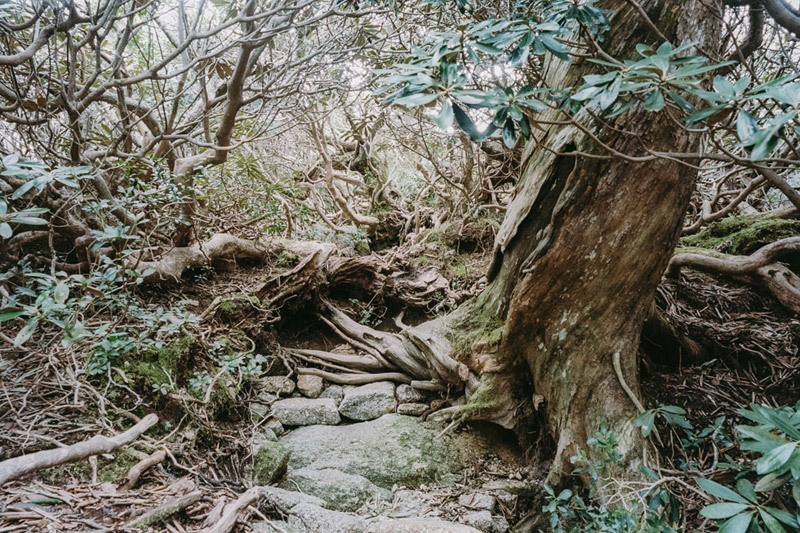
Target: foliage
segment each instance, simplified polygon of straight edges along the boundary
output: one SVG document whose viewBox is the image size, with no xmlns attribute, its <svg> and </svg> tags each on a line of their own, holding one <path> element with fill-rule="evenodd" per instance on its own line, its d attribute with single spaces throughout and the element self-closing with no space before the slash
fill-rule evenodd
<svg viewBox="0 0 800 533">
<path fill-rule="evenodd" d="M 758 479 L 755 485 L 744 476 L 737 480 L 735 490 L 708 479 L 696 478 L 698 485 L 711 495 L 723 501 L 706 506 L 700 513 L 707 518 L 722 521 L 720 531 L 726 533 L 746 533 L 750 531 L 760 530 L 772 533 L 783 533 L 788 530 L 795 531 L 800 527 L 800 401 L 793 408 L 783 407 L 776 408 L 762 405 L 751 404 L 750 408 L 738 410 L 742 416 L 757 425 L 739 425 L 737 430 L 741 438 L 741 448 L 760 455 L 747 474 Z M 786 485 L 790 486 L 792 495 L 782 494 L 781 488 Z"/>
</svg>

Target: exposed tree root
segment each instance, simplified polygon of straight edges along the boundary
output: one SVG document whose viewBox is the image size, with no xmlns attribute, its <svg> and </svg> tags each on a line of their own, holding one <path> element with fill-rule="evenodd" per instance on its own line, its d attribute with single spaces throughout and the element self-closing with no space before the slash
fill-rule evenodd
<svg viewBox="0 0 800 533">
<path fill-rule="evenodd" d="M 714 274 L 743 279 L 749 283 L 766 287 L 787 309 L 800 314 L 800 278 L 787 267 L 777 261 L 790 253 L 800 253 L 800 237 L 793 237 L 779 240 L 761 248 L 749 256 L 737 256 L 717 253 L 712 251 L 678 253 L 671 259 L 666 275 L 670 277 L 677 277 L 681 269 L 686 267 Z"/>
<path fill-rule="evenodd" d="M 260 491 L 259 487 L 252 487 L 241 495 L 233 502 L 225 506 L 223 513 L 219 521 L 213 525 L 203 530 L 202 533 L 228 533 L 234 527 L 240 516 L 247 508 L 258 500 Z"/>
<path fill-rule="evenodd" d="M 131 428 L 123 433 L 113 437 L 107 437 L 98 435 L 88 440 L 65 447 L 42 451 L 9 459 L 0 463 L 0 486 L 11 480 L 42 469 L 80 460 L 94 455 L 110 453 L 125 445 L 129 444 L 138 438 L 158 421 L 157 415 L 151 413 Z"/>
<path fill-rule="evenodd" d="M 197 490 L 184 495 L 169 500 L 162 505 L 149 511 L 125 525 L 125 529 L 143 529 L 162 521 L 172 515 L 182 511 L 202 498 L 204 492 Z"/>
<path fill-rule="evenodd" d="M 164 461 L 166 457 L 166 452 L 163 450 L 159 450 L 148 456 L 132 467 L 119 487 L 118 491 L 123 492 L 127 491 L 134 487 L 143 473 L 148 469 Z"/>
<path fill-rule="evenodd" d="M 221 261 L 227 261 L 231 262 L 244 259 L 263 261 L 267 256 L 267 252 L 252 242 L 227 234 L 216 234 L 204 243 L 196 243 L 187 247 L 174 248 L 165 253 L 157 260 L 143 260 L 132 258 L 127 261 L 126 267 L 143 272 L 148 269 L 154 269 L 144 280 L 148 282 L 165 281 L 179 281 L 186 270 Z"/>
</svg>

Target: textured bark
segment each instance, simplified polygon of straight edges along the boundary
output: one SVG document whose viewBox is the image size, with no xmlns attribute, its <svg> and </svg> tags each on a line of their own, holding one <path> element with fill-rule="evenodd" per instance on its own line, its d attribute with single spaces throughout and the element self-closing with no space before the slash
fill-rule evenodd
<svg viewBox="0 0 800 533">
<path fill-rule="evenodd" d="M 612 367 L 612 357 L 618 353 L 623 377 L 638 395 L 638 347 L 642 325 L 661 276 L 676 245 L 697 172 L 691 168 L 667 159 L 635 164 L 622 158 L 600 159 L 568 155 L 575 152 L 603 155 L 608 152 L 582 130 L 570 125 L 552 125 L 528 145 L 524 158 L 527 162 L 515 197 L 498 234 L 489 285 L 479 300 L 482 314 L 505 317 L 504 342 L 490 354 L 492 372 L 507 386 L 519 375 L 522 361 L 531 373 L 535 403 L 544 415 L 556 445 L 554 472 L 569 470 L 569 458 L 606 421 L 619 435 L 621 452 L 632 462 L 641 451 L 641 440 L 632 423 L 638 411 Z M 614 150 L 630 155 L 646 155 L 643 145 L 659 151 L 697 151 L 698 137 L 676 126 L 666 113 L 653 114 L 636 107 L 616 119 L 615 129 L 597 124 L 594 134 Z M 715 43 L 716 23 L 701 0 L 678 3 L 651 0 L 639 3 L 658 27 L 675 45 L 694 40 L 704 52 Z M 632 57 L 636 42 L 659 46 L 660 40 L 627 1 L 608 0 L 598 5 L 615 11 L 604 48 L 617 58 Z M 547 68 L 544 79 L 557 88 L 578 85 L 582 76 L 592 72 L 592 64 L 553 62 Z M 576 118 L 584 124 L 590 123 L 582 113 Z M 558 118 L 554 113 L 543 120 Z"/>
</svg>

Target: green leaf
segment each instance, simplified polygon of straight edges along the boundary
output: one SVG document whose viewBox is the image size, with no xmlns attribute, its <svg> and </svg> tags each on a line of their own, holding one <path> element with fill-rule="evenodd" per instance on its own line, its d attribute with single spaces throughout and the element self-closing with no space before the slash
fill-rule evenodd
<svg viewBox="0 0 800 533">
<path fill-rule="evenodd" d="M 448 100 L 443 103 L 442 108 L 440 112 L 437 116 L 435 120 L 436 125 L 442 130 L 446 130 L 452 126 L 454 119 L 453 107 L 450 101 Z"/>
<path fill-rule="evenodd" d="M 402 105 L 408 107 L 414 107 L 426 105 L 439 97 L 436 93 L 417 93 L 399 98 L 392 103 L 396 105 Z"/>
<path fill-rule="evenodd" d="M 665 406 L 663 405 L 659 407 L 663 411 L 674 414 L 679 415 L 685 415 L 686 411 L 682 408 L 677 406 L 673 406 L 667 405 Z"/>
<path fill-rule="evenodd" d="M 748 530 L 754 516 L 754 513 L 743 513 L 735 516 L 723 524 L 719 529 L 719 533 L 747 533 Z"/>
<path fill-rule="evenodd" d="M 462 110 L 459 105 L 453 104 L 454 118 L 459 127 L 473 139 L 477 141 L 481 137 L 474 123 L 467 113 Z"/>
<path fill-rule="evenodd" d="M 656 414 L 654 410 L 648 410 L 638 416 L 634 421 L 634 425 L 641 428 L 641 432 L 643 437 L 647 437 L 652 431 L 654 427 Z"/>
<path fill-rule="evenodd" d="M 789 474 L 781 476 L 776 475 L 773 471 L 762 478 L 756 483 L 755 490 L 757 492 L 770 492 L 784 485 L 790 478 Z"/>
<path fill-rule="evenodd" d="M 645 102 L 644 109 L 648 111 L 655 112 L 662 110 L 665 105 L 665 101 L 663 95 L 660 90 L 657 90 L 651 94 Z"/>
<path fill-rule="evenodd" d="M 754 117 L 746 111 L 740 110 L 737 116 L 736 126 L 739 139 L 743 143 L 744 143 L 751 139 L 759 130 L 758 124 Z"/>
<path fill-rule="evenodd" d="M 786 533 L 785 529 L 780 523 L 780 522 L 768 513 L 761 509 L 759 509 L 759 514 L 767 528 L 770 533 Z"/>
<path fill-rule="evenodd" d="M 0 311 L 0 322 L 12 320 L 24 314 L 24 311 L 18 310 L 13 310 L 11 311 Z"/>
<path fill-rule="evenodd" d="M 758 504 L 758 499 L 755 492 L 753 484 L 747 479 L 742 478 L 737 481 L 736 486 L 737 492 L 741 495 L 748 499 L 751 503 Z"/>
<path fill-rule="evenodd" d="M 704 507 L 700 512 L 701 515 L 707 518 L 718 520 L 721 519 L 726 519 L 738 514 L 750 508 L 748 505 L 736 503 L 717 503 Z"/>
<path fill-rule="evenodd" d="M 720 94 L 726 97 L 731 97 L 735 96 L 736 91 L 734 87 L 728 80 L 723 77 L 718 75 L 714 77 L 713 83 L 714 89 Z"/>
<path fill-rule="evenodd" d="M 619 95 L 622 79 L 621 77 L 617 77 L 599 97 L 598 100 L 599 105 L 602 110 L 608 109 L 617 99 Z"/>
<path fill-rule="evenodd" d="M 15 216 L 9 220 L 11 222 L 20 224 L 33 225 L 47 225 L 48 221 L 44 219 L 36 217 L 20 216 Z"/>
<path fill-rule="evenodd" d="M 514 147 L 516 140 L 515 130 L 514 126 L 514 122 L 510 117 L 505 123 L 502 134 L 503 141 L 506 147 L 510 149 Z"/>
<path fill-rule="evenodd" d="M 18 347 L 28 341 L 37 328 L 38 324 L 38 320 L 36 317 L 32 317 L 28 322 L 18 333 L 13 343 L 14 347 Z"/>
<path fill-rule="evenodd" d="M 797 447 L 797 442 L 791 442 L 786 444 L 776 447 L 756 462 L 756 472 L 761 475 L 763 475 L 774 471 L 785 465 L 789 460 Z"/>
<path fill-rule="evenodd" d="M 10 225 L 4 222 L 0 224 L 0 237 L 6 239 L 8 239 L 14 234 Z"/>
<path fill-rule="evenodd" d="M 63 282 L 59 282 L 56 286 L 53 293 L 54 300 L 58 303 L 62 304 L 65 303 L 69 295 L 69 288 L 67 284 Z"/>
<path fill-rule="evenodd" d="M 704 491 L 718 498 L 728 501 L 748 505 L 750 504 L 747 500 L 731 489 L 711 480 L 700 478 L 694 478 L 696 482 Z"/>
</svg>

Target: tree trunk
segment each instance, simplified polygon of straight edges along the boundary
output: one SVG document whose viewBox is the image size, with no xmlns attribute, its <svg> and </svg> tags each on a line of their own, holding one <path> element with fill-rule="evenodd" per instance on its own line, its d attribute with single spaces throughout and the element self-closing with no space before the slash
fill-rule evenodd
<svg viewBox="0 0 800 533">
<path fill-rule="evenodd" d="M 596 139 L 574 125 L 552 125 L 528 144 L 523 160 L 527 161 L 516 194 L 497 237 L 488 286 L 468 315 L 456 312 L 454 328 L 476 326 L 474 317 L 497 318 L 502 322 L 502 341 L 492 348 L 491 342 L 478 343 L 468 348 L 467 365 L 482 375 L 482 382 L 500 384 L 507 389 L 525 381 L 523 368 L 529 369 L 534 405 L 541 409 L 556 446 L 553 472 L 569 469 L 569 457 L 594 434 L 603 420 L 619 434 L 620 451 L 630 462 L 641 456 L 641 440 L 632 422 L 638 413 L 632 397 L 639 389 L 637 352 L 642 325 L 656 288 L 676 244 L 696 177 L 696 169 L 667 159 L 636 163 L 620 158 L 594 158 L 579 154 L 609 155 L 598 140 L 618 152 L 634 156 L 648 155 L 644 147 L 663 152 L 698 152 L 699 136 L 678 127 L 666 112 L 650 113 L 638 106 L 614 120 L 613 128 L 595 123 L 582 111 L 575 118 L 594 132 Z M 678 3 L 650 0 L 639 3 L 658 28 L 676 45 L 692 40 L 707 54 L 706 43 L 714 44 L 716 18 L 700 0 Z M 616 58 L 630 58 L 637 42 L 658 46 L 661 42 L 628 1 L 607 0 L 598 7 L 614 10 L 604 49 Z M 578 60 L 572 63 L 553 61 L 546 67 L 545 80 L 557 89 L 581 84 L 581 76 L 592 72 L 592 64 Z M 563 115 L 552 114 L 536 119 L 563 120 Z M 619 358 L 618 372 L 614 369 L 613 358 Z M 494 386 L 496 394 L 509 393 Z"/>
</svg>

